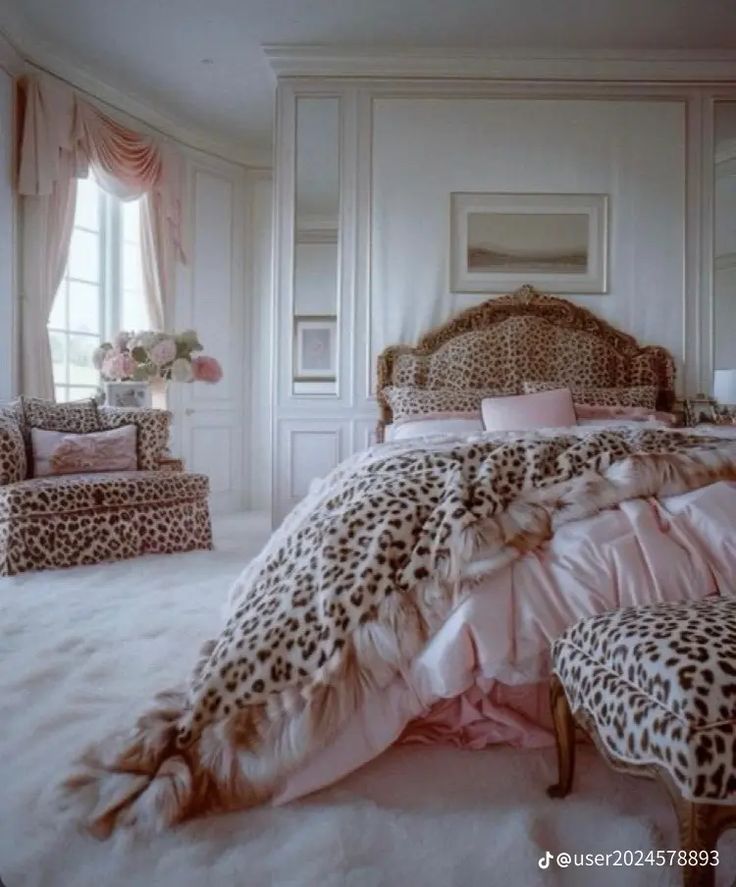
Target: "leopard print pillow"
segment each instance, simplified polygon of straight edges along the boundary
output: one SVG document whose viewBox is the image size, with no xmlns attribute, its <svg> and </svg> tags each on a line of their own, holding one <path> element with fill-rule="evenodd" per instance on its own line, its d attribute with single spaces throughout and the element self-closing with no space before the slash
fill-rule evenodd
<svg viewBox="0 0 736 887">
<path fill-rule="evenodd" d="M 133 424 L 137 426 L 137 450 L 139 470 L 159 470 L 159 460 L 168 447 L 169 431 L 172 414 L 164 410 L 102 406 L 97 410 L 101 429 L 119 428 L 124 425 Z"/>
<path fill-rule="evenodd" d="M 524 392 L 528 394 L 552 390 L 562 387 L 569 387 L 572 393 L 574 403 L 589 406 L 642 407 L 655 412 L 657 400 L 657 388 L 653 386 L 609 387 L 590 387 L 568 386 L 563 382 L 553 382 L 523 381 Z"/>
<path fill-rule="evenodd" d="M 25 442 L 19 423 L 14 419 L 6 415 L 0 415 L 0 486 L 19 482 L 25 480 L 27 476 L 27 462 Z"/>
<path fill-rule="evenodd" d="M 5 418 L 14 420 L 18 425 L 23 432 L 25 423 L 22 399 L 18 397 L 0 407 L 0 418 Z"/>
<path fill-rule="evenodd" d="M 23 396 L 21 399 L 25 424 L 29 428 L 75 433 L 86 433 L 99 430 L 99 422 L 96 402 L 91 398 L 72 402 L 58 403 L 40 398 Z"/>
<path fill-rule="evenodd" d="M 431 413 L 480 411 L 481 402 L 484 398 L 512 394 L 512 390 L 472 388 L 457 389 L 453 388 L 442 388 L 428 389 L 409 386 L 390 386 L 383 389 L 383 394 L 393 413 L 394 420 Z"/>
</svg>

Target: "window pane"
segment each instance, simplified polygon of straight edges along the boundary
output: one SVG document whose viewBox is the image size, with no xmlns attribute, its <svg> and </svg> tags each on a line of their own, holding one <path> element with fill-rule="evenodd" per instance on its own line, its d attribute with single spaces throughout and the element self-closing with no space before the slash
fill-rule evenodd
<svg viewBox="0 0 736 887">
<path fill-rule="evenodd" d="M 84 332 L 100 334 L 100 287 L 93 284 L 81 283 L 74 281 L 69 282 L 69 329 L 75 332 Z"/>
<path fill-rule="evenodd" d="M 94 336 L 77 335 L 69 334 L 69 384 L 97 386 L 99 380 L 99 374 L 92 364 L 92 355 L 100 340 Z"/>
<path fill-rule="evenodd" d="M 49 337 L 52 359 L 52 368 L 54 381 L 57 385 L 66 383 L 66 337 L 64 333 L 52 332 Z"/>
<path fill-rule="evenodd" d="M 77 183 L 77 195 L 74 224 L 97 232 L 100 227 L 100 190 L 93 178 L 79 179 Z"/>
<path fill-rule="evenodd" d="M 60 386 L 56 386 L 55 391 L 55 398 L 57 403 L 66 402 L 68 399 L 67 388 Z"/>
<path fill-rule="evenodd" d="M 71 400 L 71 401 L 83 399 L 87 399 L 95 395 L 97 391 L 97 386 L 93 387 L 89 386 L 87 387 L 71 387 L 66 390 L 65 396 L 65 400 Z"/>
<path fill-rule="evenodd" d="M 99 235 L 84 231 L 76 228 L 72 234 L 70 249 L 68 271 L 70 277 L 88 281 L 99 284 L 100 272 L 100 242 Z"/>
<path fill-rule="evenodd" d="M 138 244 L 125 243 L 123 249 L 123 267 L 122 271 L 123 283 L 123 289 L 137 291 L 143 289 L 142 267 L 140 247 Z"/>
<path fill-rule="evenodd" d="M 143 293 L 139 291 L 138 293 L 126 292 L 123 297 L 123 302 L 121 316 L 122 328 L 126 330 L 142 330 L 149 329 L 151 324 Z"/>
<path fill-rule="evenodd" d="M 122 202 L 123 238 L 126 242 L 136 243 L 140 243 L 140 200 L 134 201 Z"/>
<path fill-rule="evenodd" d="M 62 329 L 66 327 L 66 306 L 65 304 L 67 284 L 65 278 L 60 285 L 55 296 L 51 312 L 49 317 L 48 326 L 54 328 Z"/>
</svg>

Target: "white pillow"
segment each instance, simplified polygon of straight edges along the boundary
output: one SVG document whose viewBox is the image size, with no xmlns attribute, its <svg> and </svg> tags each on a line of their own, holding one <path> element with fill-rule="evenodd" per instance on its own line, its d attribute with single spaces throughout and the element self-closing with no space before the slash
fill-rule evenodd
<svg viewBox="0 0 736 887">
<path fill-rule="evenodd" d="M 484 429 L 491 432 L 536 430 L 543 428 L 570 427 L 575 425 L 577 420 L 570 388 L 562 388 L 530 394 L 487 398 L 482 401 L 481 408 Z"/>
<path fill-rule="evenodd" d="M 635 430 L 644 427 L 671 428 L 667 423 L 655 420 L 646 421 L 626 419 L 578 419 L 576 424 L 583 427 L 614 428 L 627 427 Z"/>
<path fill-rule="evenodd" d="M 465 435 L 481 433 L 484 429 L 479 413 L 473 412 L 448 413 L 428 414 L 424 416 L 415 416 L 397 421 L 387 427 L 386 432 L 386 439 L 391 441 L 406 440 L 433 434 L 444 434 Z"/>
</svg>

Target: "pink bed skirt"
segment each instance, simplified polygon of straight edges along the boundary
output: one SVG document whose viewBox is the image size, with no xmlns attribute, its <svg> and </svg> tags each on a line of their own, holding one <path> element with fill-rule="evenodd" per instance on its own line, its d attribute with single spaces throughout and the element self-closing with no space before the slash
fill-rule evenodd
<svg viewBox="0 0 736 887">
<path fill-rule="evenodd" d="M 476 684 L 456 698 L 437 701 L 427 714 L 409 723 L 398 740 L 402 743 L 447 744 L 462 748 L 480 749 L 498 742 L 528 748 L 549 746 L 555 744 L 548 694 L 548 681 L 511 687 L 495 682 L 486 693 Z"/>
<path fill-rule="evenodd" d="M 547 544 L 476 584 L 406 671 L 370 694 L 333 741 L 287 778 L 273 800 L 280 804 L 325 786 L 377 756 L 395 742 L 444 743 L 475 749 L 500 742 L 526 748 L 552 745 L 554 740 L 547 694 L 551 642 L 569 625 L 582 618 L 623 606 L 700 599 L 715 594 L 736 595 L 736 484 L 723 482 L 661 502 L 638 499 L 562 527 Z"/>
</svg>

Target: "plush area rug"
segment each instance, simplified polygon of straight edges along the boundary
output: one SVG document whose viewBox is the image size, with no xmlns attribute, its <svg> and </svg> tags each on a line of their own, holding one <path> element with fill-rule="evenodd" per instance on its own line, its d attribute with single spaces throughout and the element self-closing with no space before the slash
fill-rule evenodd
<svg viewBox="0 0 736 887">
<path fill-rule="evenodd" d="M 544 788 L 555 780 L 554 752 L 521 752 L 506 748 L 469 752 L 451 748 L 397 747 L 332 788 L 283 808 L 266 807 L 192 822 L 144 841 L 121 832 L 103 844 L 82 833 L 72 818 L 59 812 L 52 780 L 86 745 L 133 721 L 160 687 L 177 683 L 195 658 L 201 642 L 219 631 L 230 584 L 268 536 L 264 520 L 249 516 L 215 523 L 216 551 L 144 558 L 96 567 L 30 574 L 0 581 L 0 878 L 7 887 L 170 887 L 220 887 L 243 883 L 251 887 L 391 887 L 410 883 L 431 887 L 508 887 L 512 885 L 674 885 L 681 882 L 677 868 L 539 870 L 537 860 L 546 852 L 611 852 L 617 849 L 664 849 L 677 847 L 674 818 L 662 790 L 649 782 L 611 773 L 590 748 L 581 749 L 575 793 L 563 802 L 546 799 Z M 723 837 L 718 885 L 730 886 L 736 876 L 736 834 Z"/>
</svg>

